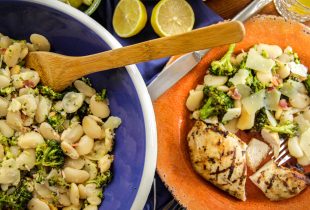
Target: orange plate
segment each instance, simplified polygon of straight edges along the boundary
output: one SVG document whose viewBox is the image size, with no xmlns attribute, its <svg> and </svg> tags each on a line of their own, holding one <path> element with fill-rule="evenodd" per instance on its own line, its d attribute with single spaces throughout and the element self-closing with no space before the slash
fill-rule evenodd
<svg viewBox="0 0 310 210">
<path fill-rule="evenodd" d="M 245 209 L 249 210 L 266 209 L 288 209 L 292 210 L 297 209 L 310 209 L 310 190 L 306 189 L 299 195 L 290 199 L 278 202 L 272 202 L 267 199 L 259 189 L 255 187 L 248 178 L 246 186 L 247 194 L 247 202 L 240 201 L 219 190 L 196 174 L 192 168 L 188 152 L 186 136 L 193 123 L 189 118 L 190 112 L 186 109 L 185 104 L 188 94 L 191 89 L 195 88 L 197 84 L 202 83 L 207 68 L 212 60 L 220 58 L 227 50 L 227 46 L 216 48 L 211 50 L 196 67 L 163 95 L 154 103 L 157 123 L 158 135 L 158 161 L 157 170 L 160 176 L 175 197 L 183 206 L 193 210 L 206 209 L 214 209 L 218 210 L 223 209 Z M 310 67 L 310 30 L 303 25 L 295 22 L 287 21 L 279 17 L 271 16 L 258 16 L 246 22 L 246 37 L 242 42 L 237 44 L 236 51 L 245 50 L 257 43 L 275 44 L 282 47 L 291 46 L 299 55 L 303 64 Z M 247 174 L 251 174 L 250 169 Z"/>
</svg>

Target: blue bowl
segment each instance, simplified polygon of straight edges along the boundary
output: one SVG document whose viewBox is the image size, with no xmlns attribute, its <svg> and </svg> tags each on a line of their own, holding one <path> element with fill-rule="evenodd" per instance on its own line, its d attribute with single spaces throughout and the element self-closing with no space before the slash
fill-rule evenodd
<svg viewBox="0 0 310 210">
<path fill-rule="evenodd" d="M 157 150 L 156 127 L 154 114 L 152 104 L 143 80 L 138 70 L 134 64 L 125 68 L 121 68 L 89 75 L 89 77 L 97 90 L 107 87 L 112 115 L 119 116 L 123 122 L 121 126 L 116 133 L 116 141 L 114 151 L 115 157 L 115 161 L 113 165 L 113 171 L 114 175 L 112 183 L 106 188 L 104 194 L 105 198 L 101 205 L 100 209 L 116 210 L 137 209 L 142 209 L 145 203 L 151 187 L 155 171 Z M 47 37 L 51 43 L 52 51 L 68 55 L 84 55 L 91 54 L 114 48 L 122 47 L 114 37 L 95 21 L 83 13 L 60 2 L 52 0 L 0 0 L 0 32 L 13 38 L 18 39 L 28 39 L 31 33 L 38 33 Z"/>
</svg>

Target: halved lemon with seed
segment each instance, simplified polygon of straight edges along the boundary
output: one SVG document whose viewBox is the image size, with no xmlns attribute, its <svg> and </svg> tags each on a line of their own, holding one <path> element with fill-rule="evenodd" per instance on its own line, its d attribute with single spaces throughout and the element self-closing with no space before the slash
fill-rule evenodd
<svg viewBox="0 0 310 210">
<path fill-rule="evenodd" d="M 154 8 L 152 13 L 151 22 L 153 28 L 156 33 L 161 37 L 174 35 L 184 33 L 192 30 L 194 25 L 195 19 L 194 13 L 189 3 L 184 0 L 161 0 Z"/>
<path fill-rule="evenodd" d="M 144 27 L 147 21 L 147 14 L 146 9 L 142 2 L 139 0 L 120 0 L 114 11 L 113 20 L 112 24 L 117 35 L 121 37 L 126 38 L 133 36 L 139 33 Z"/>
</svg>

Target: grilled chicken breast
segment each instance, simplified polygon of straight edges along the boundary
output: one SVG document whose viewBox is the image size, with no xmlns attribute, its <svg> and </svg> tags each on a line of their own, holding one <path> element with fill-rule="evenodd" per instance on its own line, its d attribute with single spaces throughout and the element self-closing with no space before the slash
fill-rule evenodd
<svg viewBox="0 0 310 210">
<path fill-rule="evenodd" d="M 267 163 L 254 174 L 250 178 L 255 185 L 262 190 L 266 197 L 273 201 L 281 200 L 293 197 L 299 194 L 303 190 L 307 187 L 308 182 L 308 178 L 303 174 L 293 168 L 288 168 L 281 166 L 279 166 L 272 160 Z"/>
<path fill-rule="evenodd" d="M 245 157 L 247 145 L 243 142 L 235 135 L 224 130 L 217 126 L 205 124 L 203 121 L 197 121 L 188 135 L 188 142 L 191 160 L 193 167 L 198 174 L 219 188 L 225 191 L 239 199 L 244 201 L 246 200 L 245 187 L 247 170 L 246 172 L 246 157 Z"/>
</svg>

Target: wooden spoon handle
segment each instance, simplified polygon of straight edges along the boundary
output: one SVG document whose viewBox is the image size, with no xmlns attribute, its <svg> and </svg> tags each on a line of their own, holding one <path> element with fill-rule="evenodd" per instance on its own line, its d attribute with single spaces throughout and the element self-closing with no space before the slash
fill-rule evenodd
<svg viewBox="0 0 310 210">
<path fill-rule="evenodd" d="M 241 41 L 246 33 L 243 24 L 238 21 L 232 21 L 230 22 L 225 22 L 194 30 L 190 32 L 174 36 L 166 37 L 152 40 L 100 53 L 92 55 L 80 57 L 72 60 L 74 68 L 73 70 L 78 78 L 87 74 L 99 71 L 128 65 L 161 58 L 169 56 L 191 52 L 193 51 L 205 49 L 226 44 L 235 43 Z"/>
</svg>

